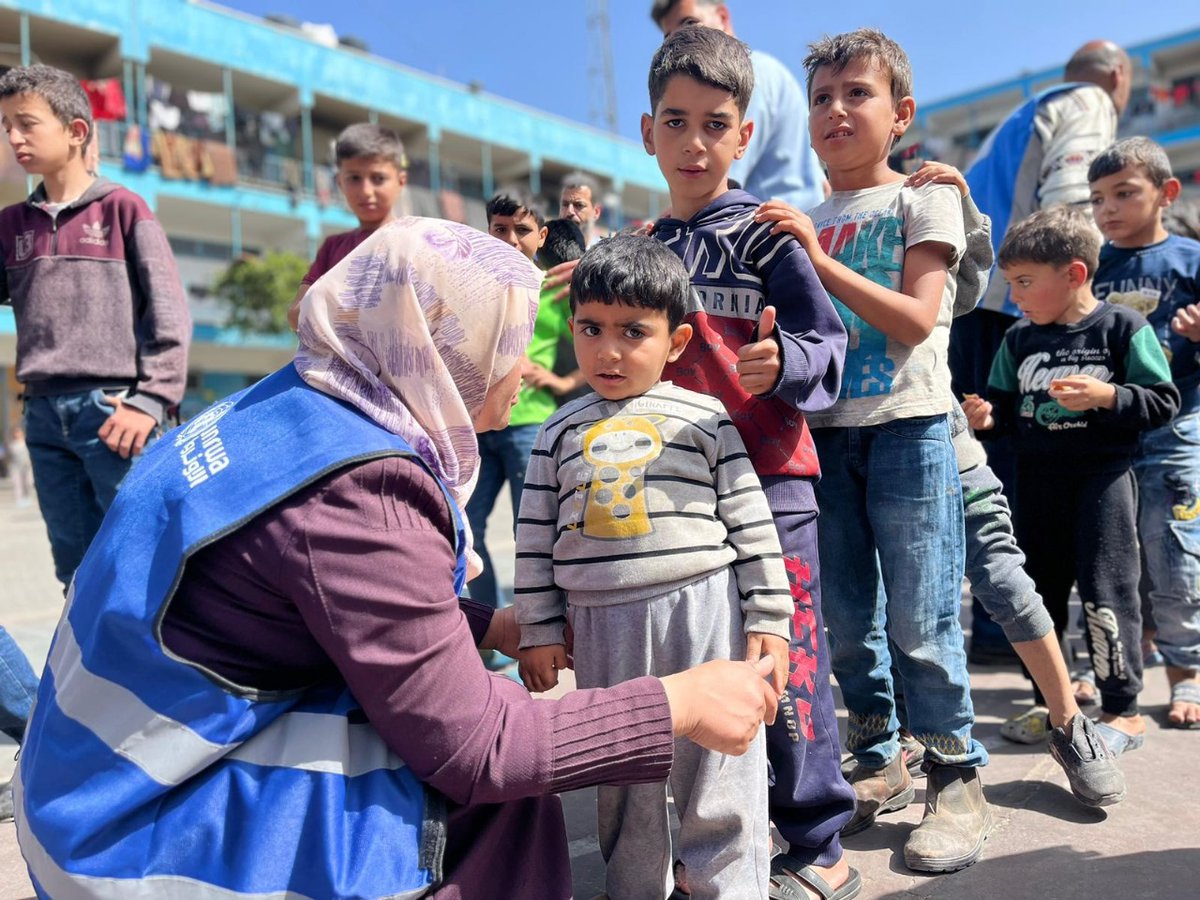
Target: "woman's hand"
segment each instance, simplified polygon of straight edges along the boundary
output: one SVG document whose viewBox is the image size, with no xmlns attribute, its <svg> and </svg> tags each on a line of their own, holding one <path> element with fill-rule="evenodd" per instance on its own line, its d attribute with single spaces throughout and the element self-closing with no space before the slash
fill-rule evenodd
<svg viewBox="0 0 1200 900">
<path fill-rule="evenodd" d="M 775 665 L 773 657 L 767 654 L 754 663 L 716 660 L 661 679 L 670 705 L 674 736 L 687 738 L 708 749 L 736 755 L 746 752 L 763 722 L 774 723 L 779 696 L 765 679 L 772 675 Z"/>
<path fill-rule="evenodd" d="M 512 658 L 516 658 L 518 654 L 520 638 L 520 628 L 517 622 L 514 607 L 506 607 L 495 611 L 492 616 L 487 631 L 478 646 L 480 650 L 495 650 Z"/>
</svg>

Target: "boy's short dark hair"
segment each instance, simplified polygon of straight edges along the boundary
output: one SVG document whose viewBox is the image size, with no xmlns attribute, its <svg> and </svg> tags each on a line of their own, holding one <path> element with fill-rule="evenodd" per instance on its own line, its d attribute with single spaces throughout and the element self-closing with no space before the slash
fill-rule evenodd
<svg viewBox="0 0 1200 900">
<path fill-rule="evenodd" d="M 900 45 L 877 29 L 861 28 L 854 31 L 832 36 L 827 35 L 809 45 L 809 52 L 802 63 L 807 73 L 806 92 L 811 99 L 812 84 L 817 69 L 823 66 L 830 66 L 835 74 L 842 72 L 851 62 L 861 59 L 873 60 L 890 79 L 893 101 L 898 102 L 905 97 L 912 96 L 913 84 L 911 64 L 906 53 Z"/>
<path fill-rule="evenodd" d="M 582 231 L 577 224 L 568 219 L 556 218 L 546 222 L 547 235 L 542 247 L 537 251 L 537 259 L 544 269 L 549 269 L 564 262 L 581 258 L 586 249 L 586 241 Z"/>
<path fill-rule="evenodd" d="M 495 216 L 517 216 L 521 210 L 533 216 L 539 229 L 545 226 L 545 215 L 540 200 L 528 192 L 517 189 L 508 189 L 497 193 L 486 203 L 486 215 L 489 226 Z"/>
<path fill-rule="evenodd" d="M 998 253 L 998 264 L 1002 269 L 1023 262 L 1063 267 L 1078 259 L 1086 265 L 1088 279 L 1093 276 L 1098 265 L 1101 237 L 1090 217 L 1082 210 L 1064 205 L 1059 205 L 1037 212 L 1009 228 Z"/>
<path fill-rule="evenodd" d="M 744 116 L 754 87 L 754 75 L 749 49 L 745 43 L 717 29 L 692 24 L 679 29 L 666 38 L 652 59 L 648 83 L 652 114 L 654 114 L 671 78 L 682 75 L 714 88 L 727 91 L 732 95 L 740 115 Z"/>
<path fill-rule="evenodd" d="M 337 137 L 334 150 L 335 162 L 339 165 L 343 162 L 351 159 L 377 157 L 393 163 L 400 172 L 407 169 L 408 163 L 404 146 L 399 136 L 394 130 L 372 123 L 357 123 L 344 128 Z"/>
<path fill-rule="evenodd" d="M 1094 158 L 1088 169 L 1088 182 L 1093 183 L 1101 179 L 1115 174 L 1126 168 L 1137 166 L 1141 168 L 1157 188 L 1173 177 L 1170 161 L 1164 149 L 1154 141 L 1146 137 L 1139 136 L 1118 141 L 1111 145 Z"/>
<path fill-rule="evenodd" d="M 681 259 L 663 243 L 645 235 L 619 233 L 598 242 L 585 253 L 573 273 L 570 291 L 571 310 L 575 315 L 579 303 L 600 302 L 606 305 L 619 304 L 665 312 L 671 331 L 675 330 L 682 322 L 688 310 L 691 287 L 689 276 Z"/>
<path fill-rule="evenodd" d="M 80 119 L 87 124 L 88 134 L 84 147 L 91 141 L 94 129 L 91 105 L 86 93 L 77 79 L 66 71 L 42 64 L 11 68 L 0 79 L 0 99 L 22 94 L 31 94 L 41 98 L 63 125 L 69 127 L 73 120 Z"/>
</svg>

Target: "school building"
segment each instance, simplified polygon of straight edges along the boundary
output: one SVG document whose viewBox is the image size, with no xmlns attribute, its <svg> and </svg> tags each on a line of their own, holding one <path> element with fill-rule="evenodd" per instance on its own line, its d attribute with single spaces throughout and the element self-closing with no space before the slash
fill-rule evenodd
<svg viewBox="0 0 1200 900">
<path fill-rule="evenodd" d="M 185 416 L 257 379 L 291 357 L 294 339 L 241 334 L 225 328 L 227 310 L 210 295 L 214 279 L 234 258 L 264 250 L 290 250 L 312 259 L 323 237 L 357 225 L 337 196 L 331 164 L 333 137 L 348 124 L 370 120 L 397 130 L 405 143 L 410 173 L 400 212 L 443 217 L 485 227 L 484 202 L 499 187 L 520 183 L 556 202 L 562 176 L 579 169 L 601 182 L 608 226 L 655 214 L 667 204 L 666 188 L 656 164 L 637 143 L 370 55 L 361 41 L 279 15 L 269 21 L 197 0 L 0 0 L 0 68 L 40 62 L 66 69 L 84 80 L 95 109 L 101 173 L 145 197 L 169 235 L 190 300 L 195 327 Z M 15 330 L 11 309 L 0 305 L 0 439 L 16 415 Z M 21 201 L 31 186 L 5 142 L 0 147 L 0 204 Z"/>
<path fill-rule="evenodd" d="M 1136 72 L 1130 102 L 1120 121 L 1119 136 L 1145 135 L 1159 142 L 1168 152 L 1175 174 L 1183 182 L 1185 194 L 1200 195 L 1200 27 L 1127 47 Z M 970 90 L 936 102 L 919 104 L 917 121 L 900 153 L 910 159 L 933 158 L 965 168 L 991 130 L 1025 99 L 1063 80 L 1062 66 L 1020 75 L 1004 81 Z"/>
</svg>

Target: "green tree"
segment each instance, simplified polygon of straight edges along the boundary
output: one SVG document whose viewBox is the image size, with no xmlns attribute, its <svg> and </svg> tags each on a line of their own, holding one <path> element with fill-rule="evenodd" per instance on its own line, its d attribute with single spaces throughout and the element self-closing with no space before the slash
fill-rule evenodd
<svg viewBox="0 0 1200 900">
<path fill-rule="evenodd" d="M 229 306 L 228 326 L 249 332 L 265 334 L 279 334 L 288 332 L 287 311 L 309 266 L 307 260 L 296 253 L 271 251 L 261 256 L 247 256 L 233 262 L 218 278 L 214 286 L 214 293 Z"/>
</svg>

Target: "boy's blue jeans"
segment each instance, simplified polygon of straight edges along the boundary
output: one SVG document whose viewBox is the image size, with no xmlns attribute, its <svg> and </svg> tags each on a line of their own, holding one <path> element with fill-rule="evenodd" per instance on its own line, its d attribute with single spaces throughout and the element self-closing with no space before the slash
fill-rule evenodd
<svg viewBox="0 0 1200 900">
<path fill-rule="evenodd" d="M 882 768 L 899 754 L 898 729 L 889 638 L 897 651 L 896 666 L 903 680 L 908 727 L 927 748 L 927 755 L 935 763 L 972 767 L 987 764 L 986 750 L 971 737 L 973 716 L 963 635 L 959 621 L 964 560 L 964 530 L 961 488 L 947 418 L 943 415 L 901 419 L 875 426 L 813 429 L 822 471 L 817 493 L 821 515 L 818 521 L 825 619 L 830 634 L 833 667 L 849 714 L 848 748 L 865 768 Z"/>
<path fill-rule="evenodd" d="M 1142 546 L 1152 614 L 1157 631 L 1155 641 L 1167 665 L 1200 672 L 1200 410 L 1178 416 L 1172 423 L 1142 434 L 1134 469 L 1138 484 L 1138 529 Z"/>
<path fill-rule="evenodd" d="M 0 731 L 18 743 L 22 740 L 39 682 L 26 657 L 6 629 L 0 626 Z"/>
<path fill-rule="evenodd" d="M 469 583 L 468 590 L 471 599 L 495 607 L 500 606 L 500 596 L 494 568 L 485 543 L 487 521 L 506 480 L 509 484 L 512 504 L 514 533 L 528 463 L 541 426 L 536 424 L 511 426 L 498 431 L 480 433 L 478 439 L 481 461 L 478 482 L 466 508 L 467 517 L 473 534 L 474 548 L 483 561 L 484 571 Z"/>
<path fill-rule="evenodd" d="M 25 401 L 24 428 L 40 509 L 47 528 L 57 577 L 64 587 L 69 584 L 134 458 L 123 459 L 99 438 L 98 431 L 115 409 L 104 399 L 104 389 L 52 396 L 28 397 Z"/>
</svg>

